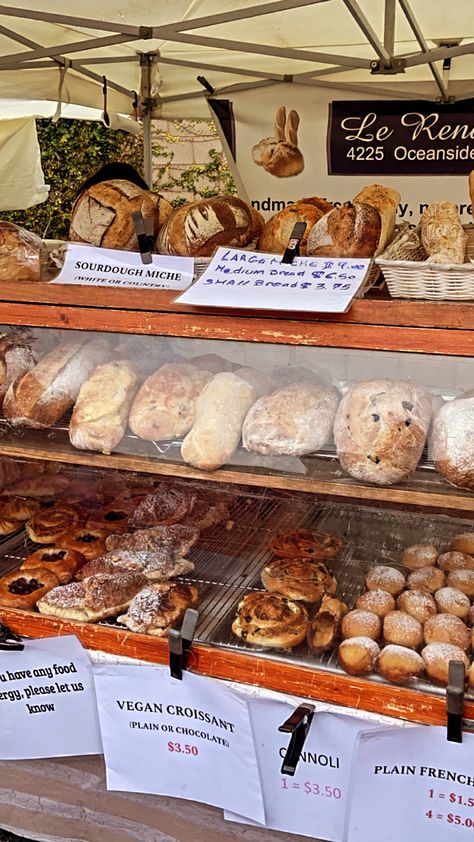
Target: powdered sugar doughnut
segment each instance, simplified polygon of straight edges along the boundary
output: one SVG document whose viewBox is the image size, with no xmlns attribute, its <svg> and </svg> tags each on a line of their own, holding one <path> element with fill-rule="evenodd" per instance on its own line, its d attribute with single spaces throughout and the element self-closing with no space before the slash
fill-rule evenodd
<svg viewBox="0 0 474 842">
<path fill-rule="evenodd" d="M 408 590 L 401 593 L 397 600 L 397 605 L 398 609 L 412 616 L 422 624 L 432 616 L 436 615 L 437 611 L 436 604 L 431 594 L 425 591 L 413 590 Z"/>
<path fill-rule="evenodd" d="M 372 590 L 362 594 L 357 599 L 355 605 L 356 608 L 374 613 L 381 618 L 385 617 L 388 612 L 395 610 L 395 598 L 389 593 L 382 590 Z"/>
<path fill-rule="evenodd" d="M 424 641 L 426 645 L 434 643 L 447 643 L 456 646 L 465 651 L 470 647 L 471 637 L 469 630 L 464 622 L 457 617 L 450 614 L 439 614 L 426 621 L 424 628 Z"/>
<path fill-rule="evenodd" d="M 466 553 L 458 551 L 451 551 L 439 555 L 437 562 L 438 566 L 445 572 L 451 572 L 455 570 L 466 569 L 474 570 L 474 557 Z"/>
<path fill-rule="evenodd" d="M 411 590 L 424 590 L 433 593 L 444 586 L 445 582 L 445 576 L 442 570 L 436 567 L 425 567 L 411 572 L 407 579 L 407 587 Z"/>
<path fill-rule="evenodd" d="M 457 646 L 446 643 L 432 643 L 424 647 L 421 654 L 425 664 L 426 675 L 434 681 L 444 685 L 448 684 L 449 661 L 453 660 L 464 662 L 465 672 L 469 669 L 469 662 L 467 657 L 463 650 Z"/>
<path fill-rule="evenodd" d="M 341 666 L 346 672 L 352 675 L 365 675 L 373 670 L 378 656 L 380 652 L 379 646 L 371 638 L 362 636 L 350 638 L 345 640 L 340 644 L 338 652 L 338 659 Z"/>
<path fill-rule="evenodd" d="M 422 644 L 423 640 L 423 629 L 421 623 L 413 617 L 405 612 L 397 610 L 389 613 L 384 619 L 383 628 L 383 636 L 385 644 L 394 644 L 410 648 L 416 648 Z"/>
<path fill-rule="evenodd" d="M 465 532 L 456 536 L 451 542 L 450 549 L 453 550 L 458 551 L 472 555 L 474 554 L 474 532 Z"/>
<path fill-rule="evenodd" d="M 403 566 L 411 570 L 412 570 L 435 565 L 438 554 L 437 549 L 431 544 L 417 544 L 409 547 L 404 551 L 401 558 L 401 562 Z"/>
<path fill-rule="evenodd" d="M 395 683 L 400 684 L 406 683 L 411 679 L 420 676 L 424 671 L 424 662 L 421 656 L 412 649 L 393 644 L 384 647 L 377 659 L 376 667 L 379 674 L 388 680 Z"/>
<path fill-rule="evenodd" d="M 381 565 L 376 565 L 369 573 L 366 578 L 365 583 L 368 590 L 384 590 L 396 597 L 405 587 L 405 578 L 402 572 L 393 567 Z"/>
<path fill-rule="evenodd" d="M 462 569 L 460 570 L 456 570 L 449 573 L 447 579 L 447 585 L 461 591 L 472 599 L 474 596 L 474 570 Z"/>
<path fill-rule="evenodd" d="M 470 600 L 463 592 L 455 588 L 449 587 L 445 587 L 434 593 L 434 598 L 439 612 L 453 615 L 465 621 L 468 618 L 470 609 Z"/>
<path fill-rule="evenodd" d="M 350 612 L 342 619 L 341 628 L 342 638 L 363 637 L 367 637 L 376 640 L 380 635 L 382 627 L 380 618 L 376 614 L 365 610 L 357 609 Z"/>
</svg>

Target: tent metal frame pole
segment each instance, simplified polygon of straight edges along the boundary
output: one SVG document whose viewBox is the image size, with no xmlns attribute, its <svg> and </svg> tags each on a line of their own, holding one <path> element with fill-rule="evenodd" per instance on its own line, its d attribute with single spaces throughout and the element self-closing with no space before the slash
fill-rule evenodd
<svg viewBox="0 0 474 842">
<path fill-rule="evenodd" d="M 390 65 L 391 56 L 380 41 L 365 15 L 360 8 L 355 0 L 343 0 L 344 4 L 378 56 L 381 62 L 387 65 Z"/>
<path fill-rule="evenodd" d="M 185 32 L 194 29 L 199 29 L 224 23 L 233 22 L 261 16 L 319 4 L 329 0 L 275 0 L 275 2 L 266 3 L 235 10 L 229 10 L 225 12 L 208 15 L 193 19 L 191 18 L 168 26 L 176 32 Z"/>
<path fill-rule="evenodd" d="M 384 46 L 389 55 L 393 57 L 395 48 L 395 38 L 396 16 L 396 4 L 397 0 L 385 0 L 384 21 Z"/>
<path fill-rule="evenodd" d="M 438 61 L 455 57 L 474 53 L 474 42 L 471 42 L 453 47 L 442 47 L 419 53 L 412 53 L 399 56 L 404 59 L 405 67 L 412 67 L 427 63 Z"/>
<path fill-rule="evenodd" d="M 157 104 L 156 99 L 152 97 L 153 89 L 153 67 L 157 61 L 157 53 L 144 53 L 140 55 L 141 81 L 140 91 L 141 93 L 141 114 L 143 129 L 143 146 L 144 168 L 144 178 L 151 190 L 153 186 L 153 161 L 152 138 L 152 122 L 154 110 Z"/>
<path fill-rule="evenodd" d="M 17 62 L 21 65 L 22 62 L 38 58 L 48 58 L 57 56 L 61 56 L 67 53 L 79 52 L 128 42 L 133 39 L 128 35 L 124 34 L 115 34 L 115 35 L 52 46 L 34 50 L 29 50 L 19 53 L 6 55 L 0 58 L 0 67 L 5 64 Z M 140 36 L 135 36 L 135 40 L 140 40 Z"/>
<path fill-rule="evenodd" d="M 429 53 L 428 45 L 422 33 L 422 31 L 415 17 L 408 0 L 398 0 L 399 4 L 416 39 L 424 54 Z M 442 101 L 448 101 L 449 99 L 447 88 L 434 62 L 428 61 L 428 65 L 440 93 Z"/>
<path fill-rule="evenodd" d="M 89 28 L 99 31 L 103 30 L 123 34 L 132 37 L 141 38 L 148 36 L 140 34 L 141 27 L 113 22 L 60 14 L 53 12 L 43 12 L 37 9 L 29 9 L 0 5 L 0 15 L 16 17 L 67 25 L 74 27 Z"/>
</svg>

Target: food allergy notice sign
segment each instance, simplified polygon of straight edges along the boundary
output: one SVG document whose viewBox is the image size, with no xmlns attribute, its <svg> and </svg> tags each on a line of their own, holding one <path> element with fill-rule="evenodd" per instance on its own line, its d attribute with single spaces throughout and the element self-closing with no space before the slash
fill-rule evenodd
<svg viewBox="0 0 474 842">
<path fill-rule="evenodd" d="M 449 105 L 416 101 L 334 101 L 329 105 L 328 139 L 328 174 L 333 175 L 392 175 L 467 175 L 474 167 L 474 99 L 469 99 Z"/>
</svg>

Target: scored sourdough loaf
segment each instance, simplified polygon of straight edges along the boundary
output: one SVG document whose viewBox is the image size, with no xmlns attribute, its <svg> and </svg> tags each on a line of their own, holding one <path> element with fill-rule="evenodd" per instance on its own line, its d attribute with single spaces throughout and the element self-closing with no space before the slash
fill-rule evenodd
<svg viewBox="0 0 474 842">
<path fill-rule="evenodd" d="M 174 210 L 160 231 L 157 242 L 158 251 L 164 254 L 199 257 L 210 257 L 217 246 L 243 247 L 248 246 L 258 239 L 263 226 L 263 219 L 259 213 L 242 200 L 232 195 L 198 200 Z"/>
<path fill-rule="evenodd" d="M 438 471 L 453 485 L 474 490 L 474 391 L 470 391 L 449 402 L 445 403 L 437 412 L 433 420 L 432 437 L 432 458 Z"/>
<path fill-rule="evenodd" d="M 428 263 L 449 264 L 462 264 L 466 261 L 467 235 L 463 229 L 457 207 L 454 203 L 445 201 L 431 204 L 423 213 L 421 219 L 421 235 L 422 243 L 428 255 Z"/>
<path fill-rule="evenodd" d="M 320 449 L 330 438 L 339 399 L 339 395 L 335 388 L 317 385 L 310 382 L 293 383 L 271 394 L 259 398 L 250 409 L 245 419 L 242 432 L 243 444 L 246 450 L 269 455 L 304 455 Z"/>
<path fill-rule="evenodd" d="M 74 447 L 81 449 L 87 449 L 110 454 L 123 437 L 127 424 L 130 406 L 138 386 L 138 379 L 132 364 L 127 360 L 115 360 L 98 366 L 91 375 L 82 385 L 74 408 L 69 427 L 69 438 Z"/>
<path fill-rule="evenodd" d="M 363 258 L 373 257 L 377 250 L 382 232 L 382 223 L 380 213 L 369 204 L 354 202 L 335 208 L 320 219 L 312 228 L 308 235 L 307 248 L 307 254 L 320 257 Z"/>
<path fill-rule="evenodd" d="M 261 233 L 258 244 L 259 250 L 272 253 L 283 253 L 286 248 L 295 224 L 299 222 L 305 222 L 307 227 L 300 244 L 300 251 L 302 255 L 306 254 L 307 241 L 310 230 L 321 217 L 333 209 L 333 205 L 325 199 L 317 197 L 309 197 L 297 201 L 277 213 L 266 222 Z"/>
<path fill-rule="evenodd" d="M 253 383 L 249 382 L 251 374 L 247 369 L 239 369 L 235 372 L 220 372 L 211 379 L 203 389 L 196 402 L 195 421 L 191 430 L 184 440 L 181 449 L 181 454 L 185 462 L 203 470 L 215 470 L 228 461 L 232 456 L 240 442 L 243 422 L 248 410 L 262 391 L 257 388 L 257 377 L 252 377 Z"/>
<path fill-rule="evenodd" d="M 370 205 L 379 212 L 381 220 L 381 229 L 379 241 L 375 254 L 378 255 L 382 253 L 391 239 L 393 235 L 395 227 L 396 215 L 401 197 L 399 192 L 395 189 L 377 184 L 373 184 L 364 188 L 353 199 L 353 203 L 364 203 Z"/>
<path fill-rule="evenodd" d="M 131 212 L 140 211 L 144 218 L 153 220 L 155 237 L 172 211 L 172 205 L 160 195 L 144 189 L 129 181 L 118 179 L 98 183 L 84 190 L 77 198 L 72 210 L 69 239 L 74 242 L 82 242 L 105 248 L 117 249 L 138 250 L 138 245 Z"/>
<path fill-rule="evenodd" d="M 183 436 L 188 433 L 194 423 L 196 400 L 204 387 L 213 375 L 208 371 L 186 363 L 167 363 L 146 379 L 140 388 L 133 402 L 130 412 L 129 425 L 133 433 L 141 438 L 148 440 L 165 440 Z"/>
<path fill-rule="evenodd" d="M 61 418 L 67 410 L 73 406 L 82 384 L 89 376 L 97 365 L 105 361 L 110 354 L 110 348 L 106 340 L 101 337 L 88 341 L 80 336 L 73 339 L 63 342 L 41 359 L 36 366 L 13 382 L 4 396 L 3 410 L 6 418 L 13 424 L 39 428 L 49 427 Z"/>
<path fill-rule="evenodd" d="M 338 409 L 334 425 L 334 438 L 338 457 L 343 468 L 356 479 L 381 485 L 394 484 L 405 477 L 416 468 L 423 450 L 431 417 L 431 396 L 425 389 L 410 382 L 385 380 L 362 381 L 352 387 L 343 398 Z"/>
</svg>

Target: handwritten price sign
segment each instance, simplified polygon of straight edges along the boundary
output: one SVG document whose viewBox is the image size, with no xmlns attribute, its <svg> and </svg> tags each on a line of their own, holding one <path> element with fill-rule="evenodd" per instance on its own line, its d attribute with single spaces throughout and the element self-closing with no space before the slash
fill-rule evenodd
<svg viewBox="0 0 474 842">
<path fill-rule="evenodd" d="M 447 838 L 459 840 L 473 839 L 474 817 L 474 776 L 472 772 L 472 757 L 474 749 L 474 735 L 463 734 L 463 744 L 447 742 L 446 728 L 426 727 L 404 729 L 385 729 L 360 735 L 354 756 L 354 763 L 345 841 L 350 842 L 398 842 L 403 839 L 407 842 L 447 842 Z M 457 791 L 451 789 L 454 782 Z"/>
<path fill-rule="evenodd" d="M 199 280 L 176 299 L 177 303 L 211 307 L 244 308 L 318 312 L 345 312 L 364 281 L 371 262 L 367 259 L 336 259 L 297 257 L 291 265 L 283 264 L 278 254 L 255 253 L 220 247 L 216 252 L 209 266 Z"/>
</svg>

